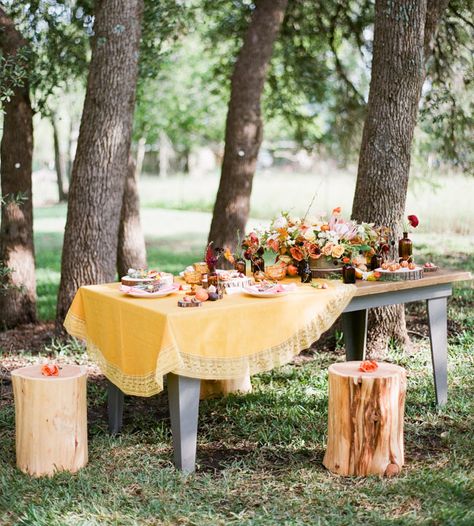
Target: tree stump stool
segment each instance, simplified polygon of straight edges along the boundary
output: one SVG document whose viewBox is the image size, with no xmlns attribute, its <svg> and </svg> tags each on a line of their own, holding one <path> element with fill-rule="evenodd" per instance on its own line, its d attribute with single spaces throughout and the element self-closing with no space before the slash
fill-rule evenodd
<svg viewBox="0 0 474 526">
<path fill-rule="evenodd" d="M 402 367 L 390 364 L 380 363 L 374 372 L 363 372 L 359 370 L 361 361 L 344 362 L 329 366 L 328 442 L 323 464 L 329 470 L 342 476 L 363 476 L 372 474 L 390 476 L 398 475 L 404 463 L 403 423 L 406 388 L 406 372 Z"/>
<path fill-rule="evenodd" d="M 24 472 L 34 476 L 52 475 L 57 471 L 65 470 L 75 472 L 87 464 L 88 458 L 87 433 L 86 374 L 85 368 L 68 364 L 61 368 L 58 376 L 42 376 L 40 364 L 12 370 L 12 377 L 15 405 L 16 439 L 16 451 L 17 467 Z"/>
</svg>

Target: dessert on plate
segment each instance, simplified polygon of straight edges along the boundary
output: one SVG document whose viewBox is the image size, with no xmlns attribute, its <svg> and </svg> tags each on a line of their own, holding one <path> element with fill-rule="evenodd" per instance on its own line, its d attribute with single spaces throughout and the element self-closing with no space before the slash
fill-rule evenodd
<svg viewBox="0 0 474 526">
<path fill-rule="evenodd" d="M 126 276 L 121 277 L 121 284 L 125 286 L 134 287 L 138 286 L 143 289 L 149 285 L 153 286 L 154 292 L 166 286 L 171 286 L 173 283 L 173 277 L 172 273 L 160 272 L 156 270 L 140 269 L 129 268 Z"/>
</svg>

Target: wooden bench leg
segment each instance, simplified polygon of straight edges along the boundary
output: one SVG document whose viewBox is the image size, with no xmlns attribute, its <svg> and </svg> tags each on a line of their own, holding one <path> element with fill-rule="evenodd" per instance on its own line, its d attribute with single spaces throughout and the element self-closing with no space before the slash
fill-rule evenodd
<svg viewBox="0 0 474 526">
<path fill-rule="evenodd" d="M 124 393 L 116 386 L 112 382 L 108 381 L 108 397 L 107 401 L 108 419 L 108 423 L 109 433 L 112 435 L 119 434 L 122 428 L 123 417 Z"/>
<path fill-rule="evenodd" d="M 367 324 L 368 310 L 366 309 L 342 313 L 342 323 L 346 353 L 346 360 L 349 361 L 365 359 L 367 336 Z"/>
<path fill-rule="evenodd" d="M 174 452 L 174 462 L 176 467 L 184 472 L 189 473 L 194 472 L 195 468 L 197 441 L 200 384 L 201 380 L 168 373 L 167 377 L 169 404 Z"/>
<path fill-rule="evenodd" d="M 428 320 L 430 335 L 430 339 L 436 399 L 437 404 L 441 406 L 446 404 L 448 383 L 447 378 L 447 297 L 441 297 L 443 298 L 429 299 L 427 301 Z"/>
</svg>

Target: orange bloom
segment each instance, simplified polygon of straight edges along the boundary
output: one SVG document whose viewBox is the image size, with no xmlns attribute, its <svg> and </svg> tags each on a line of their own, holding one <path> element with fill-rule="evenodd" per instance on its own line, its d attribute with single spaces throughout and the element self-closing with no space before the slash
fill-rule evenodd
<svg viewBox="0 0 474 526">
<path fill-rule="evenodd" d="M 332 214 L 335 215 L 340 214 L 341 212 L 341 207 L 337 207 L 333 209 Z"/>
<path fill-rule="evenodd" d="M 359 370 L 363 372 L 371 372 L 375 371 L 378 367 L 377 361 L 373 360 L 365 360 L 367 361 L 363 361 L 360 365 Z"/>
<path fill-rule="evenodd" d="M 321 227 L 321 231 L 329 231 L 330 229 L 329 225 L 327 224 L 323 224 Z"/>
<path fill-rule="evenodd" d="M 281 239 L 283 240 L 287 238 L 288 236 L 288 232 L 286 228 L 278 228 L 277 231 L 279 234 Z"/>
<path fill-rule="evenodd" d="M 276 239 L 269 239 L 267 242 L 268 247 L 272 250 L 276 252 L 278 252 L 280 247 L 279 241 Z"/>
<path fill-rule="evenodd" d="M 59 368 L 57 365 L 53 364 L 46 364 L 41 367 L 41 371 L 42 375 L 47 376 L 58 376 L 59 374 Z"/>
<path fill-rule="evenodd" d="M 228 247 L 226 247 L 224 252 L 224 256 L 226 260 L 230 262 L 232 265 L 235 261 L 235 259 L 233 255 Z"/>
<path fill-rule="evenodd" d="M 302 261 L 304 258 L 303 252 L 298 248 L 296 247 L 292 247 L 290 250 L 291 255 L 295 261 Z"/>
</svg>

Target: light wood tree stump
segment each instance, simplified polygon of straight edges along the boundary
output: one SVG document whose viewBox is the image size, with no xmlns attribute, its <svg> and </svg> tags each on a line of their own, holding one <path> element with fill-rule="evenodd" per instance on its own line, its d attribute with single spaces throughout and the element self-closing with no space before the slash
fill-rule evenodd
<svg viewBox="0 0 474 526">
<path fill-rule="evenodd" d="M 381 363 L 375 372 L 363 372 L 359 370 L 360 360 L 330 365 L 329 373 L 328 443 L 323 463 L 328 470 L 343 476 L 363 476 L 373 474 L 389 476 L 397 475 L 404 463 L 404 449 L 403 432 L 404 408 L 406 389 L 406 374 L 404 369 L 396 365 Z"/>
<path fill-rule="evenodd" d="M 87 433 L 86 374 L 85 368 L 72 365 L 64 365 L 56 377 L 49 377 L 41 375 L 41 366 L 35 365 L 13 370 L 12 377 L 15 405 L 16 437 L 16 451 L 17 467 L 24 472 L 34 476 L 52 475 L 57 471 L 65 470 L 75 472 L 87 464 L 88 458 Z"/>
</svg>

